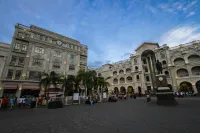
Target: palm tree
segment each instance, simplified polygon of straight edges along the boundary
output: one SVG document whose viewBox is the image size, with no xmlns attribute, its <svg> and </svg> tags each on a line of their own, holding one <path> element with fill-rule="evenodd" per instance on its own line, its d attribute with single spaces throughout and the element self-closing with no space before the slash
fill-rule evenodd
<svg viewBox="0 0 200 133">
<path fill-rule="evenodd" d="M 80 70 L 78 73 L 78 75 L 85 89 L 85 93 L 86 97 L 90 92 L 91 94 L 92 88 L 94 88 L 94 85 L 96 88 L 96 85 L 94 81 L 96 80 L 96 71 L 88 71 Z"/>
<path fill-rule="evenodd" d="M 106 78 L 102 77 L 98 77 L 98 84 L 99 88 L 98 86 L 99 90 L 98 92 L 100 92 L 101 96 L 102 97 L 103 96 L 103 89 L 107 89 L 108 87 L 109 86 L 110 86 L 109 82 L 106 81 L 111 78 L 109 77 Z M 101 97 L 101 99 L 102 101 L 102 98 Z"/>
<path fill-rule="evenodd" d="M 57 83 L 59 80 L 58 79 L 58 75 L 53 71 L 51 72 L 50 73 L 50 74 L 44 72 L 41 77 L 40 82 L 39 84 L 41 85 L 39 86 L 44 88 L 45 96 L 46 99 L 47 97 L 47 93 L 49 88 L 51 84 L 54 85 L 55 88 L 57 88 Z"/>
<path fill-rule="evenodd" d="M 99 77 L 99 87 L 101 91 L 106 88 L 108 88 L 108 86 L 110 86 L 109 82 L 106 81 L 111 78 L 109 77 L 105 78 L 103 77 Z"/>
</svg>

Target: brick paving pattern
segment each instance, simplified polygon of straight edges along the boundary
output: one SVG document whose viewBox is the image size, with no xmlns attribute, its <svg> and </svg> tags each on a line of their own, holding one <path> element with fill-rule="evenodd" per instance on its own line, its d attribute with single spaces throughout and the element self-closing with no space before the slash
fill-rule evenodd
<svg viewBox="0 0 200 133">
<path fill-rule="evenodd" d="M 103 103 L 96 105 L 92 106 L 86 105 L 76 105 L 68 106 L 64 108 L 60 109 L 54 109 L 50 110 L 46 109 L 19 109 L 12 111 L 0 112 L 0 133 L 200 133 L 200 98 L 185 98 L 183 99 L 178 99 L 179 105 L 174 107 L 170 107 L 156 106 L 154 98 L 153 103 L 146 103 L 146 99 L 129 99 L 125 101 L 120 101 L 116 103 Z"/>
</svg>

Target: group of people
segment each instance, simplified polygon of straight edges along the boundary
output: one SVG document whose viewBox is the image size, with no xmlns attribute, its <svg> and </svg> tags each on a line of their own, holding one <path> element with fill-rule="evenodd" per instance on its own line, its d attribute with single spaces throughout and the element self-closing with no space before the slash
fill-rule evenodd
<svg viewBox="0 0 200 133">
<path fill-rule="evenodd" d="M 23 108 L 28 105 L 30 105 L 36 101 L 36 99 L 34 98 L 27 98 L 23 97 L 19 98 L 15 97 L 4 97 L 0 98 L 0 109 L 4 111 L 8 109 L 13 109 L 18 107 L 19 108 Z"/>
<path fill-rule="evenodd" d="M 194 96 L 196 95 L 192 92 L 184 92 L 180 91 L 182 92 L 174 92 L 174 96 L 179 98 L 188 97 Z"/>
</svg>

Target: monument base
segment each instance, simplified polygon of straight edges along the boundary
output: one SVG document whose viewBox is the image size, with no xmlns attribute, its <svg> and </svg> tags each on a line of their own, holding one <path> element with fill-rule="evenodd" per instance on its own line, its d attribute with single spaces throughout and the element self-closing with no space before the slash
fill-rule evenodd
<svg viewBox="0 0 200 133">
<path fill-rule="evenodd" d="M 156 93 L 157 99 L 157 103 L 158 105 L 169 106 L 177 105 L 177 103 L 174 96 L 173 92 L 169 91 L 167 92 L 158 92 Z"/>
</svg>

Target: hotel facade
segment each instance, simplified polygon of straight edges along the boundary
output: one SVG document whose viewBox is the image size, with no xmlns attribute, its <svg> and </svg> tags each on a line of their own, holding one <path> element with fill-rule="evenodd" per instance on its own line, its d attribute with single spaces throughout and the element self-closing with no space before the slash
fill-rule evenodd
<svg viewBox="0 0 200 133">
<path fill-rule="evenodd" d="M 122 92 L 129 93 L 133 92 L 138 93 L 144 93 L 147 91 L 156 89 L 155 79 L 156 74 L 157 75 L 156 65 L 156 61 L 159 60 L 162 64 L 163 70 L 163 74 L 165 74 L 168 82 L 168 86 L 175 91 L 180 91 L 183 86 L 186 91 L 190 91 L 196 93 L 200 93 L 200 41 L 193 41 L 193 42 L 185 44 L 180 45 L 175 47 L 168 47 L 166 43 L 162 46 L 159 46 L 158 43 L 145 42 L 138 47 L 135 51 L 135 54 L 132 54 L 129 59 L 115 63 L 110 64 L 106 64 L 97 69 L 97 73 L 99 73 L 104 77 L 112 77 L 108 81 L 111 85 L 107 88 L 111 92 Z"/>
<path fill-rule="evenodd" d="M 62 75 L 76 75 L 79 69 L 87 69 L 87 51 L 88 49 L 86 45 L 83 45 L 78 41 L 64 36 L 48 30 L 32 25 L 30 27 L 19 24 L 16 24 L 14 33 L 11 45 L 1 44 L 5 47 L 3 48 L 0 46 L 0 50 L 7 51 L 3 53 L 1 51 L 0 59 L 3 63 L 3 66 L 1 63 L 1 68 L 0 97 L 4 95 L 10 95 L 18 97 L 25 95 L 37 95 L 42 93 L 45 91 L 39 86 L 39 82 L 42 72 L 50 73 L 52 71 Z M 52 94 L 58 94 L 63 92 L 61 86 L 58 90 L 54 90 L 50 85 L 50 91 Z"/>
</svg>

